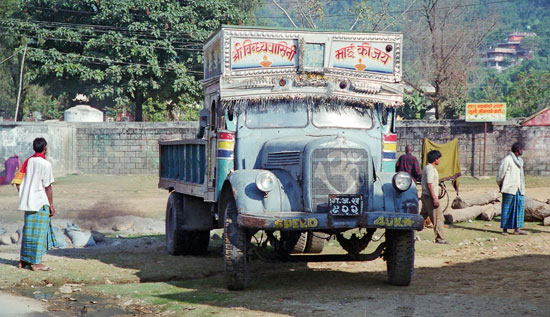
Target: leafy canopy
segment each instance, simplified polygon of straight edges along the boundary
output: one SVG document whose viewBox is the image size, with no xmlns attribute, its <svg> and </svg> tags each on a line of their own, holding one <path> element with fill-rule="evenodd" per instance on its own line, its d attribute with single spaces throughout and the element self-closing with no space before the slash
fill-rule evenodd
<svg viewBox="0 0 550 317">
<path fill-rule="evenodd" d="M 67 95 L 71 99 L 78 93 L 87 94 L 94 105 L 98 104 L 113 112 L 129 109 L 133 109 L 136 122 L 142 120 L 143 104 L 149 99 L 183 105 L 195 103 L 201 99 L 202 90 L 199 83 L 202 73 L 202 42 L 223 23 L 238 24 L 246 18 L 245 13 L 231 0 L 174 1 L 168 0 L 26 0 L 21 11 L 0 23 L 11 28 L 11 32 L 27 39 L 29 44 L 27 73 L 33 81 L 48 87 L 48 92 L 55 96 Z M 245 1 L 240 5 L 250 5 Z"/>
</svg>

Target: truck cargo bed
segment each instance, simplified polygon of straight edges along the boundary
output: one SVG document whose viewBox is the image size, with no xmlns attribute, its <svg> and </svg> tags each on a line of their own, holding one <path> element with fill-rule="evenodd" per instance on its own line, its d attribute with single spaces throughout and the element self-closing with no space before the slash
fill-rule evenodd
<svg viewBox="0 0 550 317">
<path fill-rule="evenodd" d="M 159 188 L 169 189 L 173 189 L 179 192 L 196 196 L 203 196 L 203 188 L 206 170 L 206 141 L 202 139 L 187 139 L 183 140 L 159 141 Z"/>
</svg>

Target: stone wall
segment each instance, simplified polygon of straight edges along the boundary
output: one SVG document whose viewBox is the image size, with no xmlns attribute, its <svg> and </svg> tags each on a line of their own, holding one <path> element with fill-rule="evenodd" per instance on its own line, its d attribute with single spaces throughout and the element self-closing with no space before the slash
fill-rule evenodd
<svg viewBox="0 0 550 317">
<path fill-rule="evenodd" d="M 76 167 L 79 172 L 105 174 L 154 174 L 158 173 L 159 156 L 158 151 L 158 141 L 174 139 L 191 138 L 196 134 L 198 123 L 192 122 L 164 123 L 133 123 L 103 123 L 75 124 L 77 150 Z"/>
<path fill-rule="evenodd" d="M 398 137 L 397 157 L 403 153 L 407 144 L 413 145 L 414 154 L 421 162 L 423 141 L 425 137 L 437 143 L 445 143 L 455 138 L 459 139 L 459 156 L 462 173 L 469 176 L 483 176 L 484 159 L 485 157 L 485 175 L 496 175 L 500 162 L 510 151 L 511 145 L 518 140 L 526 144 L 526 149 L 523 156 L 526 174 L 531 175 L 550 176 L 550 126 L 540 126 L 522 127 L 516 119 L 500 123 L 487 123 L 487 131 L 485 139 L 485 123 L 466 122 L 462 120 L 442 120 L 436 121 L 414 120 L 402 120 L 396 125 Z"/>
<path fill-rule="evenodd" d="M 18 123 L 0 122 L 0 173 L 3 169 L 2 161 L 16 153 L 22 161 L 32 154 L 32 140 L 36 137 L 45 137 L 49 145 L 48 159 L 53 163 L 55 176 L 71 173 L 104 174 L 156 174 L 158 170 L 158 140 L 189 138 L 194 136 L 199 125 L 195 122 L 132 123 L 72 123 L 60 122 Z M 421 159 L 423 138 L 426 137 L 437 143 L 445 143 L 455 138 L 459 138 L 460 162 L 463 175 L 479 176 L 483 174 L 483 163 L 485 154 L 485 175 L 495 175 L 501 160 L 509 151 L 513 142 L 518 141 L 526 142 L 527 148 L 524 154 L 526 174 L 550 176 L 550 126 L 526 127 L 519 126 L 517 121 L 510 121 L 503 123 L 487 123 L 487 144 L 484 152 L 484 123 L 472 123 L 456 120 L 427 121 L 423 120 L 404 120 L 397 123 L 398 142 L 397 155 L 403 154 L 405 145 L 410 144 L 414 147 L 414 155 Z"/>
</svg>

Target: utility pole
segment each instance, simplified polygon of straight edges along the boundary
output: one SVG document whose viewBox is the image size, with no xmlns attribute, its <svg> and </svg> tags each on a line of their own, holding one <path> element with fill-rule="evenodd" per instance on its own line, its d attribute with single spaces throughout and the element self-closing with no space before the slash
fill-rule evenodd
<svg viewBox="0 0 550 317">
<path fill-rule="evenodd" d="M 16 122 L 20 103 L 20 100 L 22 88 L 23 75 L 25 59 L 26 57 L 27 47 L 27 43 L 25 46 L 21 64 L 20 73 L 20 77 L 18 93 L 17 100 L 16 109 L 14 118 L 14 122 Z"/>
</svg>

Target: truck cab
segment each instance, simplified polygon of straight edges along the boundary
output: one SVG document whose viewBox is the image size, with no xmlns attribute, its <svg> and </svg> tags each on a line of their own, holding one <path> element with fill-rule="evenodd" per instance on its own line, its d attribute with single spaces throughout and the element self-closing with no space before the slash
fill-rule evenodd
<svg viewBox="0 0 550 317">
<path fill-rule="evenodd" d="M 170 190 L 166 216 L 167 249 L 171 254 L 205 254 L 208 248 L 209 230 L 223 227 L 225 274 L 226 286 L 230 289 L 244 289 L 248 282 L 249 251 L 260 246 L 251 243 L 252 237 L 262 231 L 276 252 L 299 260 L 300 255 L 288 255 L 293 252 L 321 252 L 324 239 L 335 237 L 348 254 L 342 255 L 317 254 L 315 260 L 365 261 L 382 257 L 386 259 L 390 284 L 409 285 L 414 271 L 414 231 L 423 229 L 423 220 L 418 211 L 418 194 L 409 174 L 394 172 L 396 153 L 395 110 L 402 105 L 401 64 L 401 35 L 393 33 L 378 34 L 224 26 L 205 43 L 204 82 L 205 102 L 196 139 L 160 141 L 160 187 Z M 385 240 L 370 254 L 362 254 L 377 229 L 385 230 Z M 349 230 L 355 230 L 349 239 L 343 233 Z"/>
</svg>

